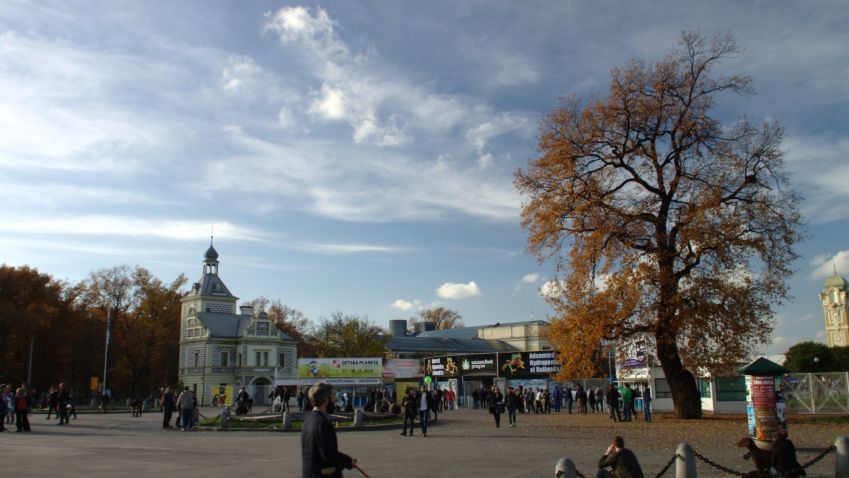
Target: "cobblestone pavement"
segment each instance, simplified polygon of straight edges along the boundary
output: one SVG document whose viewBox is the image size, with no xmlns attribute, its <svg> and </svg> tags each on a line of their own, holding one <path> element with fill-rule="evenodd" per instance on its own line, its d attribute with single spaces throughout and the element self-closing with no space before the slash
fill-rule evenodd
<svg viewBox="0 0 849 478">
<path fill-rule="evenodd" d="M 637 453 L 647 477 L 653 477 L 673 454 L 677 444 L 685 440 L 702 453 L 727 466 L 743 471 L 751 470 L 751 464 L 740 459 L 743 451 L 732 445 L 746 434 L 744 417 L 727 417 L 693 421 L 681 421 L 660 415 L 652 424 L 639 421 L 615 424 L 602 415 L 519 415 L 518 428 L 508 428 L 504 416 L 501 428 L 496 429 L 491 416 L 482 410 L 464 410 L 439 416 L 438 426 L 430 428 L 428 438 L 399 436 L 400 430 L 388 430 L 338 433 L 341 449 L 359 459 L 362 467 L 374 478 L 403 476 L 412 477 L 441 475 L 531 478 L 552 476 L 554 464 L 562 455 L 572 458 L 583 473 L 591 475 L 595 463 L 614 435 L 621 434 L 629 447 Z M 39 415 L 32 415 L 33 433 L 0 433 L 0 448 L 6 474 L 35 476 L 148 477 L 163 472 L 185 476 L 224 477 L 269 476 L 300 477 L 300 446 L 298 433 L 262 432 L 182 432 L 161 430 L 160 414 L 148 413 L 139 419 L 127 414 L 81 415 L 68 426 L 61 427 Z M 849 433 L 847 424 L 794 424 L 791 416 L 790 429 L 802 463 L 833 443 L 836 435 Z M 828 457 L 808 471 L 808 476 L 832 476 L 834 457 Z M 700 463 L 699 476 L 723 476 Z M 674 468 L 665 476 L 674 477 Z M 355 470 L 346 476 L 359 476 Z"/>
</svg>

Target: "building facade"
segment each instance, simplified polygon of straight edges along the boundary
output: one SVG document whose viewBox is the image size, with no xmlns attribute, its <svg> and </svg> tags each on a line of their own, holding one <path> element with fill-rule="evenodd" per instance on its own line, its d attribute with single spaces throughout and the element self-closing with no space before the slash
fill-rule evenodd
<svg viewBox="0 0 849 478">
<path fill-rule="evenodd" d="M 835 270 L 835 274 L 824 281 L 824 287 L 820 294 L 820 298 L 823 304 L 824 312 L 826 339 L 828 347 L 849 346 L 849 302 L 847 302 L 847 293 L 849 293 L 849 284 L 846 279 L 837 275 Z"/>
<path fill-rule="evenodd" d="M 202 277 L 182 300 L 180 328 L 179 380 L 193 390 L 202 405 L 223 404 L 230 405 L 240 387 L 244 386 L 258 404 L 268 404 L 274 381 L 280 379 L 295 379 L 297 375 L 297 342 L 278 330 L 264 312 L 254 313 L 252 306 L 241 306 L 237 312 L 238 297 L 232 294 L 219 276 L 218 252 L 210 245 L 204 256 Z"/>
</svg>

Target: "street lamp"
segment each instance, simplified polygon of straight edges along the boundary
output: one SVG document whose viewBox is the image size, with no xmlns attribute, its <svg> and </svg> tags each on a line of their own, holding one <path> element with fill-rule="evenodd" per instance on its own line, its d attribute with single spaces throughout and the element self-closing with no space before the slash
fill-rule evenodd
<svg viewBox="0 0 849 478">
<path fill-rule="evenodd" d="M 111 336 L 111 328 L 112 326 L 111 321 L 112 309 L 111 305 L 107 307 L 107 326 L 105 342 L 104 361 L 103 375 L 102 386 L 102 395 L 106 395 L 107 375 L 108 356 L 108 352 Z"/>
</svg>

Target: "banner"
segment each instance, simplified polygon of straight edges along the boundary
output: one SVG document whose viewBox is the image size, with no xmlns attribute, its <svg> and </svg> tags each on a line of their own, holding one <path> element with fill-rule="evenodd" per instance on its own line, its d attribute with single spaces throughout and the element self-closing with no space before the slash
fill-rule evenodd
<svg viewBox="0 0 849 478">
<path fill-rule="evenodd" d="M 228 406 L 233 405 L 233 385 L 227 385 L 225 386 L 211 386 L 212 406 Z"/>
<path fill-rule="evenodd" d="M 455 356 L 449 356 L 445 357 L 435 357 L 426 359 L 426 367 L 425 374 L 434 377 L 454 377 L 458 376 L 460 371 L 459 366 L 459 357 Z"/>
<path fill-rule="evenodd" d="M 557 359 L 554 351 L 542 351 L 540 352 L 518 352 L 510 354 L 499 354 L 500 368 L 500 376 L 509 378 L 516 377 L 523 377 L 537 375 L 557 374 L 560 370 L 560 365 Z"/>
<path fill-rule="evenodd" d="M 497 361 L 496 354 L 478 354 L 476 355 L 466 355 L 460 357 L 460 368 L 462 376 L 495 376 L 497 369 Z"/>
<path fill-rule="evenodd" d="M 383 378 L 390 378 L 398 379 L 409 378 L 416 378 L 424 376 L 424 371 L 420 361 L 417 359 L 383 359 Z"/>
<path fill-rule="evenodd" d="M 330 383 L 334 382 L 325 379 L 356 378 L 361 379 L 369 378 L 376 379 L 376 383 L 380 383 L 383 369 L 381 358 L 300 358 L 298 362 L 298 377 L 300 383 L 317 383 L 323 381 Z"/>
<path fill-rule="evenodd" d="M 771 442 L 780 425 L 776 410 L 777 396 L 776 398 L 775 379 L 773 376 L 747 376 L 746 384 L 749 388 L 747 395 L 748 402 L 753 406 L 755 427 L 754 434 L 754 439 L 762 441 Z"/>
<path fill-rule="evenodd" d="M 622 369 L 639 368 L 646 367 L 648 364 L 648 357 L 646 347 L 646 340 L 639 340 L 632 343 L 632 344 L 629 348 L 628 355 L 625 359 L 622 365 Z"/>
</svg>

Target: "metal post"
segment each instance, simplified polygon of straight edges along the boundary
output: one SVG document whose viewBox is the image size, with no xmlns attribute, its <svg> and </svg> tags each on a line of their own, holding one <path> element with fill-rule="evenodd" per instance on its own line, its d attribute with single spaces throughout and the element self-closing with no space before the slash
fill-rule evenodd
<svg viewBox="0 0 849 478">
<path fill-rule="evenodd" d="M 816 398 L 814 394 L 814 376 L 813 372 L 808 374 L 809 382 L 809 389 L 811 401 L 811 407 L 812 413 L 817 413 L 816 406 Z"/>
<path fill-rule="evenodd" d="M 107 326 L 105 342 L 104 361 L 103 375 L 102 386 L 102 395 L 106 395 L 107 385 L 107 376 L 108 356 L 108 352 L 111 336 L 111 318 L 112 310 L 111 306 L 107 306 Z"/>
<path fill-rule="evenodd" d="M 838 436 L 835 440 L 836 453 L 835 454 L 835 472 L 834 476 L 838 478 L 844 478 L 849 477 L 849 437 L 845 436 Z"/>
<path fill-rule="evenodd" d="M 29 359 L 27 377 L 27 387 L 32 387 L 31 380 L 32 367 L 33 359 L 34 339 L 31 339 L 29 355 Z"/>
<path fill-rule="evenodd" d="M 555 478 L 577 478 L 577 474 L 575 465 L 573 461 L 563 456 L 556 464 L 555 469 Z"/>
<path fill-rule="evenodd" d="M 675 466 L 676 478 L 697 478 L 697 471 L 694 452 L 692 448 L 686 443 L 680 443 L 676 449 L 676 453 L 679 457 Z"/>
</svg>

